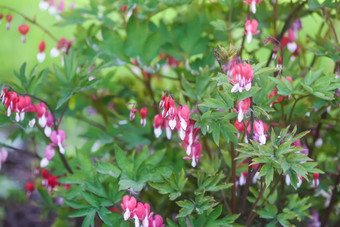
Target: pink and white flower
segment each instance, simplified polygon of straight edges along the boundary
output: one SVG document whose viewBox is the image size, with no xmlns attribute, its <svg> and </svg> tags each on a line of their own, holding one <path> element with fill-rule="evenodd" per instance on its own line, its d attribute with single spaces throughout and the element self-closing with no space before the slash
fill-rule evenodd
<svg viewBox="0 0 340 227">
<path fill-rule="evenodd" d="M 136 207 L 137 203 L 136 198 L 132 196 L 131 198 L 127 195 L 123 197 L 123 204 L 122 202 L 121 206 L 124 212 L 124 219 L 125 221 L 133 217 L 133 213 Z"/>
<path fill-rule="evenodd" d="M 45 55 L 46 44 L 44 40 L 42 40 L 39 44 L 38 48 L 39 52 L 37 55 L 37 58 L 40 63 L 41 63 L 45 60 L 46 54 Z"/>
<path fill-rule="evenodd" d="M 255 14 L 256 12 L 256 5 L 260 4 L 262 1 L 263 0 L 244 0 L 243 3 L 247 5 L 250 5 L 251 7 L 252 13 Z"/>
<path fill-rule="evenodd" d="M 255 35 L 259 33 L 261 31 L 257 30 L 258 26 L 258 23 L 256 19 L 252 19 L 254 20 L 247 20 L 245 26 L 245 30 L 244 34 L 247 34 L 247 42 L 250 43 L 252 39 L 253 35 Z"/>
<path fill-rule="evenodd" d="M 55 146 L 59 147 L 59 150 L 61 154 L 63 154 L 65 153 L 64 144 L 63 144 L 65 140 L 66 136 L 65 132 L 62 130 L 57 130 L 59 131 L 54 130 L 53 132 L 52 130 L 51 136 L 50 138 L 53 144 L 53 146 Z"/>
<path fill-rule="evenodd" d="M 238 122 L 242 122 L 242 121 L 244 118 L 244 114 L 248 113 L 249 111 L 249 109 L 251 102 L 250 98 L 247 98 L 245 99 L 238 102 L 237 101 L 237 106 L 238 110 L 234 109 L 235 112 L 238 113 Z"/>
<path fill-rule="evenodd" d="M 146 124 L 146 118 L 148 110 L 145 106 L 143 109 L 142 107 L 140 111 L 141 119 L 141 125 L 144 127 Z"/>
<path fill-rule="evenodd" d="M 232 93 L 237 92 L 241 92 L 244 90 L 248 91 L 251 89 L 252 85 L 252 81 L 254 76 L 254 72 L 253 71 L 252 66 L 246 63 L 245 64 L 241 63 L 237 64 L 235 64 L 231 70 L 231 74 L 232 78 L 229 79 L 233 86 L 231 90 Z"/>
</svg>

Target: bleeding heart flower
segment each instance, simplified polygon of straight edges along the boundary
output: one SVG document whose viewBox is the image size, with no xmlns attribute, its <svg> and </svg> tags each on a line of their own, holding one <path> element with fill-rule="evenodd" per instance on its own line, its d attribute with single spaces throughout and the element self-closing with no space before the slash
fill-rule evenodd
<svg viewBox="0 0 340 227">
<path fill-rule="evenodd" d="M 122 209 L 125 211 L 124 214 L 124 219 L 125 221 L 134 216 L 132 216 L 132 215 L 136 207 L 137 203 L 136 199 L 132 195 L 131 199 L 128 195 L 125 195 L 123 198 L 123 203 L 121 205 Z"/>
<path fill-rule="evenodd" d="M 316 188 L 319 184 L 319 173 L 313 173 L 313 177 L 314 181 L 313 179 L 314 183 L 314 185 Z"/>
<path fill-rule="evenodd" d="M 132 107 L 130 110 L 130 116 L 129 114 L 130 120 L 133 120 L 135 117 L 136 112 L 137 114 L 138 109 L 136 107 Z"/>
<path fill-rule="evenodd" d="M 10 14 L 9 13 L 6 17 L 7 22 L 6 25 L 6 30 L 9 30 L 10 28 L 10 23 L 12 20 L 13 16 Z"/>
<path fill-rule="evenodd" d="M 22 35 L 22 42 L 25 43 L 26 39 L 26 35 L 29 31 L 30 29 L 29 25 L 25 24 L 24 25 L 20 25 L 18 26 L 18 30 Z"/>
<path fill-rule="evenodd" d="M 58 146 L 59 148 L 60 153 L 63 154 L 65 153 L 65 150 L 63 146 L 63 142 L 65 141 L 66 135 L 64 131 L 62 130 L 55 131 L 55 130 L 51 133 L 51 137 L 50 138 L 54 145 L 54 146 Z"/>
<path fill-rule="evenodd" d="M 39 44 L 38 48 L 39 52 L 37 55 L 37 58 L 40 63 L 41 63 L 45 60 L 46 54 L 45 55 L 46 44 L 44 40 L 42 40 Z"/>
<path fill-rule="evenodd" d="M 154 128 L 154 133 L 156 138 L 159 138 L 162 132 L 162 127 L 164 123 L 164 121 L 161 114 L 157 114 L 156 116 L 155 114 L 153 126 Z"/>
<path fill-rule="evenodd" d="M 143 109 L 142 107 L 140 111 L 141 119 L 141 125 L 144 127 L 146 124 L 146 118 L 148 110 L 145 106 Z"/>
<path fill-rule="evenodd" d="M 53 158 L 55 154 L 55 150 L 53 146 L 53 144 L 49 144 L 46 148 L 45 151 L 44 158 L 41 160 L 40 165 L 41 168 L 45 168 L 49 163 L 49 161 Z"/>
<path fill-rule="evenodd" d="M 31 195 L 31 194 L 35 189 L 35 183 L 33 182 L 26 182 L 25 187 L 27 191 L 26 198 L 29 199 Z"/>
<path fill-rule="evenodd" d="M 251 20 L 247 20 L 245 26 L 245 30 L 244 34 L 247 34 L 247 42 L 250 43 L 252 39 L 252 36 L 258 34 L 260 31 L 257 30 L 258 24 L 257 20 L 255 19 Z"/>
<path fill-rule="evenodd" d="M 251 89 L 252 85 L 252 80 L 254 76 L 254 72 L 253 71 L 252 66 L 246 63 L 246 64 L 239 63 L 232 66 L 231 73 L 232 78 L 229 79 L 233 86 L 231 90 L 232 93 L 237 92 L 241 92 L 244 90 L 248 91 Z"/>
<path fill-rule="evenodd" d="M 238 121 L 241 122 L 242 122 L 243 118 L 244 118 L 244 114 L 248 113 L 249 112 L 248 108 L 249 109 L 251 102 L 250 98 L 246 98 L 248 99 L 242 100 L 238 102 L 237 103 L 238 110 L 233 109 L 235 110 L 234 111 L 238 113 Z"/>
<path fill-rule="evenodd" d="M 1 24 L 3 16 L 2 12 L 1 14 L 0 12 L 0 24 Z"/>
</svg>

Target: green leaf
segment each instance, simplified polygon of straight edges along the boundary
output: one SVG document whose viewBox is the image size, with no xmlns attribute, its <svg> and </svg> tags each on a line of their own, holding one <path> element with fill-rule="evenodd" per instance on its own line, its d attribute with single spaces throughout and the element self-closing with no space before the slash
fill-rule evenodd
<svg viewBox="0 0 340 227">
<path fill-rule="evenodd" d="M 290 224 L 288 220 L 289 220 L 293 219 L 296 215 L 289 213 L 283 213 L 279 214 L 277 218 L 281 225 L 286 226 L 290 226 Z"/>
<path fill-rule="evenodd" d="M 97 171 L 98 172 L 102 174 L 106 174 L 114 177 L 117 178 L 121 173 L 120 169 L 114 165 L 110 163 L 102 162 L 97 162 L 97 164 L 95 168 Z"/>
<path fill-rule="evenodd" d="M 166 150 L 165 149 L 161 149 L 163 150 L 155 151 L 155 153 L 148 157 L 146 161 L 145 160 L 145 164 L 154 165 L 156 165 L 160 163 L 164 156 L 166 152 Z"/>
<path fill-rule="evenodd" d="M 225 22 L 226 21 L 220 20 L 222 19 L 218 19 L 216 20 L 210 22 L 210 23 L 215 29 L 216 30 L 221 31 L 225 31 L 227 30 L 227 26 Z"/>
<path fill-rule="evenodd" d="M 177 218 L 184 217 L 185 217 L 192 213 L 192 212 L 195 207 L 195 205 L 191 202 L 187 200 L 183 201 L 181 201 L 175 202 L 181 207 L 183 207 L 180 210 L 178 216 L 177 214 Z"/>
<path fill-rule="evenodd" d="M 276 207 L 273 205 L 269 204 L 267 205 L 266 205 L 264 209 L 258 210 L 257 212 L 260 216 L 262 218 L 267 219 L 271 219 L 275 218 L 278 211 Z"/>
<path fill-rule="evenodd" d="M 147 65 L 149 65 L 153 59 L 157 57 L 159 55 L 161 42 L 160 35 L 160 33 L 158 32 L 154 32 L 148 37 L 145 44 L 144 44 L 142 53 L 140 56 L 142 61 Z"/>
<path fill-rule="evenodd" d="M 125 51 L 128 56 L 132 58 L 136 58 L 139 56 L 143 55 L 142 50 L 148 35 L 148 25 L 147 21 L 140 20 L 136 17 L 135 16 L 131 16 L 128 21 L 126 29 L 127 37 L 127 41 L 125 44 Z"/>
<path fill-rule="evenodd" d="M 96 212 L 96 210 L 91 210 L 88 215 L 87 215 L 83 221 L 82 226 L 83 227 L 87 227 L 91 226 L 94 227 L 94 219 Z"/>
<path fill-rule="evenodd" d="M 116 144 L 114 148 L 115 150 L 115 155 L 117 162 L 117 163 L 121 170 L 127 174 L 132 177 L 133 175 L 133 169 L 134 167 L 132 162 L 128 159 L 123 151 L 117 146 Z"/>
<path fill-rule="evenodd" d="M 80 184 L 84 183 L 84 182 L 86 178 L 86 176 L 80 173 L 74 173 L 74 174 L 61 177 L 57 179 L 58 182 L 64 184 Z"/>
<path fill-rule="evenodd" d="M 222 109 L 229 109 L 229 107 L 222 101 L 217 99 L 211 98 L 205 98 L 203 103 L 202 103 L 198 105 L 203 106 L 205 107 L 217 109 L 217 108 Z"/>
<path fill-rule="evenodd" d="M 237 144 L 238 140 L 236 134 L 238 132 L 236 128 L 234 126 L 227 122 L 225 122 L 221 124 L 221 128 L 223 137 L 224 137 L 227 142 L 230 140 L 236 144 Z"/>
<path fill-rule="evenodd" d="M 219 146 L 220 134 L 220 126 L 218 120 L 217 122 L 213 121 L 211 124 L 212 135 L 213 139 L 217 146 Z"/>
<path fill-rule="evenodd" d="M 90 208 L 92 209 L 89 205 L 89 204 L 77 201 L 65 200 L 64 199 L 64 204 L 67 206 L 71 207 L 78 210 L 86 208 Z M 85 215 L 81 215 L 79 216 L 83 216 Z"/>
<path fill-rule="evenodd" d="M 245 91 L 241 92 L 238 98 L 239 101 L 245 100 L 246 98 L 254 96 L 254 94 L 255 94 L 261 89 L 258 87 L 253 86 L 249 91 Z"/>
<path fill-rule="evenodd" d="M 81 194 L 87 202 L 91 205 L 96 208 L 99 208 L 99 202 L 96 196 L 91 193 L 86 192 L 82 191 L 84 192 L 81 192 Z"/>
<path fill-rule="evenodd" d="M 94 209 L 92 208 L 82 208 L 84 209 L 79 209 L 73 213 L 68 216 L 72 218 L 86 216 L 90 214 L 90 213 L 94 211 Z"/>
<path fill-rule="evenodd" d="M 54 203 L 52 198 L 48 193 L 46 189 L 42 187 L 38 187 L 38 191 L 41 196 L 46 203 L 47 204 L 50 206 L 54 205 L 52 204 Z"/>
<path fill-rule="evenodd" d="M 107 208 L 103 207 L 102 206 L 98 212 L 98 214 L 100 218 L 105 224 L 109 226 L 114 226 L 111 223 L 111 221 L 108 215 L 109 214 L 111 213 Z"/>
<path fill-rule="evenodd" d="M 58 109 L 71 99 L 71 98 L 73 95 L 73 91 L 66 90 L 61 93 L 61 97 L 58 102 L 56 108 L 57 109 Z"/>
<path fill-rule="evenodd" d="M 27 64 L 25 61 L 20 68 L 19 72 L 14 71 L 15 76 L 20 80 L 22 87 L 26 88 L 27 84 L 27 77 L 26 79 L 27 71 Z"/>
<path fill-rule="evenodd" d="M 87 175 L 88 176 L 90 176 L 92 172 L 93 168 L 93 166 L 92 162 L 89 157 L 87 153 L 83 152 L 84 151 L 77 150 L 77 159 L 79 166 L 83 173 Z"/>
</svg>

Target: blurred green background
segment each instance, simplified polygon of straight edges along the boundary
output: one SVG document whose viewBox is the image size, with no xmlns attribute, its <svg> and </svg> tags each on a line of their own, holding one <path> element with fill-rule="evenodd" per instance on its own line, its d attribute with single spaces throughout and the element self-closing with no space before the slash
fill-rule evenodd
<svg viewBox="0 0 340 227">
<path fill-rule="evenodd" d="M 51 58 L 49 54 L 51 50 L 57 43 L 35 25 L 25 21 L 23 17 L 6 9 L 0 8 L 0 13 L 4 14 L 0 28 L 0 60 L 2 67 L 0 67 L 0 81 L 9 80 L 13 79 L 13 71 L 19 69 L 23 62 L 27 62 L 28 66 L 28 70 L 32 69 L 38 62 L 36 56 L 38 52 L 38 45 L 43 38 L 46 43 L 46 58 L 44 62 L 39 64 L 38 70 L 52 66 L 52 63 L 60 64 L 60 57 L 55 58 Z M 13 8 L 21 12 L 30 18 L 34 19 L 58 38 L 64 37 L 69 40 L 74 37 L 75 26 L 67 26 L 63 27 L 57 26 L 58 21 L 55 15 L 50 15 L 48 11 L 40 11 L 39 6 L 40 0 L 33 0 L 27 1 L 19 0 L 15 1 L 11 0 L 1 0 L 0 7 L 5 6 Z M 321 23 L 325 23 L 325 20 L 316 14 L 313 14 L 306 17 L 302 18 L 302 24 L 303 28 L 299 33 L 299 42 L 303 44 L 308 44 L 307 36 L 315 37 Z M 331 72 L 334 67 L 333 61 L 325 57 L 319 57 L 314 67 L 324 67 L 326 73 Z M 28 23 L 30 26 L 30 30 L 27 36 L 25 45 L 21 41 L 21 35 L 17 29 L 18 25 Z M 66 4 L 65 11 L 69 10 L 70 5 L 74 2 L 77 7 L 85 7 L 89 4 L 89 0 L 65 0 Z M 269 50 L 263 48 L 255 54 L 261 60 L 266 60 L 269 54 Z M 251 44 L 245 44 L 245 48 L 248 52 L 254 49 L 259 45 L 262 45 L 256 37 Z M 238 39 L 237 45 L 241 45 L 241 39 L 236 38 L 242 36 L 243 28 L 241 27 L 233 31 L 234 38 Z M 6 16 L 9 12 L 13 15 L 13 19 L 11 23 L 11 27 L 9 31 L 5 30 L 6 22 Z M 261 37 L 269 36 L 271 34 L 266 34 L 266 30 L 262 29 L 260 23 Z M 340 26 L 339 21 L 335 21 L 335 27 L 340 34 Z M 313 56 L 311 52 L 307 57 L 306 62 L 310 62 Z M 246 54 L 245 59 L 252 57 Z M 171 14 L 171 10 L 167 10 L 166 12 Z M 326 32 L 325 28 L 322 33 Z"/>
<path fill-rule="evenodd" d="M 44 62 L 39 64 L 38 69 L 39 70 L 52 65 L 52 63 L 60 64 L 60 56 L 57 58 L 51 58 L 49 54 L 51 49 L 56 46 L 56 42 L 53 40 L 39 28 L 33 24 L 25 21 L 25 19 L 21 16 L 12 11 L 2 8 L 2 6 L 10 7 L 21 12 L 31 19 L 35 18 L 37 22 L 47 29 L 58 38 L 64 37 L 69 40 L 72 39 L 75 28 L 75 26 L 59 27 L 55 24 L 59 22 L 54 15 L 49 14 L 48 10 L 42 11 L 39 8 L 39 4 L 40 0 L 31 0 L 27 1 L 21 0 L 0 0 L 0 11 L 4 16 L 1 21 L 0 30 L 0 60 L 2 67 L 0 67 L 0 81 L 7 80 L 13 78 L 13 70 L 19 70 L 20 66 L 25 62 L 27 62 L 29 70 L 39 63 L 36 57 L 38 50 L 38 46 L 42 38 L 46 43 L 46 58 Z M 25 45 L 21 41 L 21 35 L 18 31 L 18 26 L 25 23 L 29 24 L 30 30 L 27 35 Z M 88 0 L 65 0 L 66 6 L 64 11 L 68 11 L 73 1 L 76 5 L 76 7 L 83 7 L 87 4 Z M 14 15 L 8 31 L 6 29 L 6 15 L 10 13 L 10 14 Z"/>
</svg>

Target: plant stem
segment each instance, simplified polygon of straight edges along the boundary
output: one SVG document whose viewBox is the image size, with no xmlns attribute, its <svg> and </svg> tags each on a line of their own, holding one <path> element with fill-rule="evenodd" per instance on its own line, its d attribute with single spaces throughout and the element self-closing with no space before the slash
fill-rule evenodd
<svg viewBox="0 0 340 227">
<path fill-rule="evenodd" d="M 149 75 L 148 74 L 144 80 L 145 87 L 146 87 L 152 100 L 153 104 L 156 107 L 154 108 L 156 113 L 158 114 L 159 112 L 159 108 L 157 108 L 157 106 L 154 95 L 151 85 L 151 76 Z"/>
<path fill-rule="evenodd" d="M 246 35 L 247 34 L 245 29 L 244 28 L 244 32 L 243 36 L 240 50 L 239 55 L 242 60 L 242 54 L 244 47 L 244 46 Z M 245 22 L 247 21 L 250 16 L 250 8 L 248 5 L 247 10 L 247 16 Z"/>
<path fill-rule="evenodd" d="M 259 206 L 259 209 L 263 207 L 265 203 L 265 200 L 266 202 L 274 191 L 277 185 L 282 177 L 282 174 L 280 174 L 279 179 L 278 177 L 275 183 L 272 187 L 269 193 L 264 200 Z M 249 225 L 252 221 L 257 215 L 257 213 L 252 213 L 254 214 L 250 217 L 249 223 Z"/>
<path fill-rule="evenodd" d="M 308 97 L 306 96 L 302 96 L 296 99 L 295 100 L 295 101 L 290 111 L 287 123 L 290 124 L 292 117 L 293 112 L 296 105 L 298 101 L 304 98 L 304 97 Z"/>
<path fill-rule="evenodd" d="M 58 42 L 58 39 L 49 31 L 40 24 L 34 19 L 32 19 L 27 16 L 21 12 L 13 8 L 6 6 L 4 6 L 0 5 L 0 8 L 9 10 L 16 13 L 17 14 L 18 14 L 23 17 L 26 21 L 28 21 L 38 27 L 45 33 L 49 36 L 55 41 Z"/>
<path fill-rule="evenodd" d="M 264 182 L 264 186 L 261 189 L 259 194 L 256 200 L 251 209 L 245 225 L 248 226 L 249 226 L 249 225 L 251 222 L 251 217 L 253 213 L 253 211 L 256 207 L 256 206 L 262 197 L 266 188 L 267 187 L 265 183 Z"/>
<path fill-rule="evenodd" d="M 243 194 L 242 194 L 240 210 L 239 210 L 242 215 L 245 211 L 246 199 L 248 195 L 250 184 L 252 180 L 252 179 L 256 173 L 260 168 L 263 165 L 259 164 L 256 168 L 252 170 L 252 166 L 250 165 L 248 165 L 248 174 L 247 176 L 245 185 L 243 189 Z M 239 216 L 241 217 L 241 215 Z"/>
<path fill-rule="evenodd" d="M 235 199 L 236 189 L 236 168 L 235 151 L 234 144 L 232 141 L 230 144 L 231 166 L 232 170 L 232 184 L 231 194 L 232 192 L 231 199 L 231 207 L 232 213 L 235 213 L 235 205 L 236 197 Z"/>
<path fill-rule="evenodd" d="M 63 164 L 67 171 L 71 174 L 73 174 L 73 172 L 69 164 L 68 163 L 68 162 L 64 155 L 60 153 L 59 147 L 57 147 L 57 153 L 58 153 L 60 158 L 63 163 Z M 43 129 L 37 124 L 35 124 L 38 129 L 43 135 L 47 141 L 52 142 L 50 138 L 46 136 Z"/>
<path fill-rule="evenodd" d="M 327 225 L 329 218 L 330 215 L 332 211 L 334 206 L 336 203 L 338 190 L 338 186 L 340 182 L 340 174 L 339 172 L 335 181 L 330 202 L 328 206 L 324 211 L 324 216 L 322 220 L 321 225 L 323 227 L 327 226 Z"/>
<path fill-rule="evenodd" d="M 278 0 L 276 0 L 274 3 L 274 16 L 273 20 L 274 18 L 273 22 L 274 36 L 275 38 L 277 34 L 277 12 Z"/>
<path fill-rule="evenodd" d="M 303 8 L 304 4 L 308 3 L 306 2 L 308 1 L 304 1 L 293 10 L 287 17 L 285 21 L 285 23 L 279 35 L 274 38 L 279 41 L 282 39 L 282 38 L 284 34 L 291 26 L 291 25 L 298 16 L 299 11 Z M 266 66 L 268 67 L 272 59 L 273 51 L 272 51 L 268 58 Z"/>
<path fill-rule="evenodd" d="M 14 147 L 0 142 L 0 147 L 2 147 L 10 149 L 15 151 L 22 152 L 26 153 L 38 159 L 40 159 L 40 157 L 36 154 L 33 152 L 26 150 Z"/>
<path fill-rule="evenodd" d="M 69 102 L 69 100 L 68 100 L 65 105 L 63 110 L 59 118 L 58 123 L 58 128 L 61 123 L 63 117 L 66 112 Z"/>
<path fill-rule="evenodd" d="M 328 14 L 326 7 L 325 8 L 324 6 L 323 11 L 326 17 L 329 22 L 330 27 L 334 35 L 334 37 L 337 43 L 339 44 L 339 40 L 337 34 L 333 23 Z"/>
</svg>

